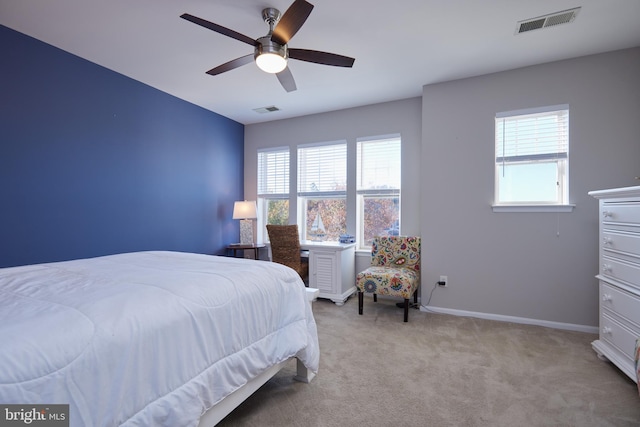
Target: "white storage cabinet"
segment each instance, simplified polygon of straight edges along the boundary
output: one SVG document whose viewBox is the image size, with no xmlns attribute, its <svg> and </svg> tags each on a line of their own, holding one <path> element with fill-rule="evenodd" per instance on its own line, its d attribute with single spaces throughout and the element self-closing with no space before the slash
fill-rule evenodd
<svg viewBox="0 0 640 427">
<path fill-rule="evenodd" d="M 599 339 L 591 344 L 600 357 L 608 359 L 635 381 L 634 356 L 636 341 L 640 336 L 640 186 L 589 192 L 589 194 L 599 200 L 599 275 Z"/>
<path fill-rule="evenodd" d="M 355 243 L 345 244 L 334 242 L 315 242 L 305 241 L 301 243 L 301 249 L 309 251 L 309 285 L 310 287 L 319 289 L 319 298 L 331 299 L 337 305 L 341 306 L 356 291 L 355 284 Z"/>
</svg>

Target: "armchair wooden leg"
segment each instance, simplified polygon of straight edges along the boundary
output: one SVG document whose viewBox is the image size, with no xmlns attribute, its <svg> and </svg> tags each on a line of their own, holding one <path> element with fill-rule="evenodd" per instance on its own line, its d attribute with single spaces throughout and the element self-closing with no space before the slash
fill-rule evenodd
<svg viewBox="0 0 640 427">
<path fill-rule="evenodd" d="M 409 299 L 404 299 L 404 322 L 408 322 L 409 303 Z"/>
<path fill-rule="evenodd" d="M 363 295 L 364 295 L 362 291 L 358 291 L 358 305 L 359 315 L 362 315 L 363 313 Z"/>
<path fill-rule="evenodd" d="M 418 302 L 418 293 L 417 289 L 414 293 L 414 303 L 417 304 Z"/>
<path fill-rule="evenodd" d="M 373 296 L 373 301 L 376 302 L 377 302 L 377 294 L 374 293 Z"/>
</svg>

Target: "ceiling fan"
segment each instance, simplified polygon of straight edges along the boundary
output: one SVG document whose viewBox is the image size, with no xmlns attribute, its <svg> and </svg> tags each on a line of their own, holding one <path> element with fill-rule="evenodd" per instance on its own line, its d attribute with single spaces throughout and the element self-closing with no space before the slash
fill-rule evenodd
<svg viewBox="0 0 640 427">
<path fill-rule="evenodd" d="M 349 57 L 326 52 L 304 49 L 289 48 L 288 43 L 306 21 L 314 6 L 304 0 L 295 0 L 282 16 L 276 8 L 265 8 L 262 12 L 262 18 L 269 26 L 269 34 L 254 40 L 247 36 L 230 29 L 186 13 L 181 15 L 181 18 L 224 35 L 254 46 L 254 53 L 237 58 L 207 71 L 211 75 L 217 75 L 255 61 L 259 68 L 266 72 L 275 74 L 283 87 L 287 92 L 296 91 L 296 84 L 292 74 L 287 65 L 288 58 L 320 64 L 343 67 L 352 67 L 355 59 Z"/>
</svg>

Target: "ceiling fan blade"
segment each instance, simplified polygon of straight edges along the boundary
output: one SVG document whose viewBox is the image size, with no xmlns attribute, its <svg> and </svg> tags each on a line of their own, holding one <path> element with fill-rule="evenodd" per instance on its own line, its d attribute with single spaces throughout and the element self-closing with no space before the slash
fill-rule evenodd
<svg viewBox="0 0 640 427">
<path fill-rule="evenodd" d="M 289 58 L 310 62 L 326 65 L 345 67 L 352 67 L 354 63 L 355 59 L 350 57 L 335 54 L 326 52 L 304 49 L 289 48 L 288 51 Z"/>
<path fill-rule="evenodd" d="M 291 92 L 297 90 L 296 83 L 290 70 L 287 66 L 284 70 L 276 74 L 277 77 L 283 87 L 287 92 Z"/>
<path fill-rule="evenodd" d="M 216 67 L 206 72 L 207 74 L 212 75 L 217 75 L 222 73 L 239 67 L 248 64 L 254 60 L 254 54 L 248 54 L 250 55 L 243 56 Z"/>
<path fill-rule="evenodd" d="M 306 21 L 314 6 L 306 1 L 304 0 L 295 0 L 293 4 L 286 10 L 274 29 L 271 38 L 271 40 L 281 45 L 286 45 L 289 41 L 297 32 Z"/>
<path fill-rule="evenodd" d="M 180 17 L 191 22 L 206 28 L 235 39 L 248 44 L 255 47 L 256 42 L 255 40 L 247 36 L 230 29 L 186 13 L 183 13 Z"/>
</svg>

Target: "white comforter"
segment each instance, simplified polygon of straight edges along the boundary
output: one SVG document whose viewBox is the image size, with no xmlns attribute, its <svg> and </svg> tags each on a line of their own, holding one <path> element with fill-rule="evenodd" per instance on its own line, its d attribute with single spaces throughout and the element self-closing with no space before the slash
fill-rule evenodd
<svg viewBox="0 0 640 427">
<path fill-rule="evenodd" d="M 293 270 L 275 263 L 222 257 L 170 252 L 140 252 L 73 261 L 0 269 L 0 403 L 45 404 L 70 403 L 70 426 L 195 426 L 203 412 L 270 366 L 296 355 L 313 373 L 318 370 L 319 351 L 315 321 L 305 297 L 304 284 Z"/>
</svg>

